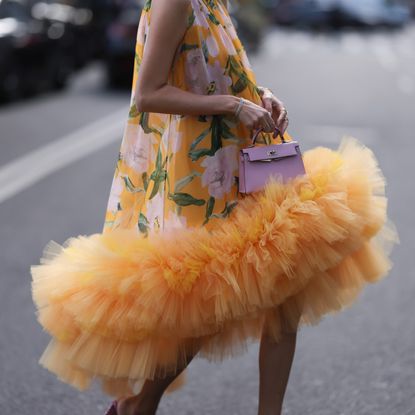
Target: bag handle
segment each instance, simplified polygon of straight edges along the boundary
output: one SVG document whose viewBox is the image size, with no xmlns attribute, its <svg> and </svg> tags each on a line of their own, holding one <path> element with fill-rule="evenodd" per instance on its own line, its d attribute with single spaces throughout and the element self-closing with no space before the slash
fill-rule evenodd
<svg viewBox="0 0 415 415">
<path fill-rule="evenodd" d="M 251 145 L 254 146 L 258 135 L 264 128 L 262 127 L 260 127 L 255 133 L 252 139 Z M 275 126 L 275 131 L 277 131 L 277 137 L 279 134 L 283 143 L 286 143 L 285 138 L 284 140 L 283 134 L 281 134 L 280 130 L 276 127 Z"/>
</svg>

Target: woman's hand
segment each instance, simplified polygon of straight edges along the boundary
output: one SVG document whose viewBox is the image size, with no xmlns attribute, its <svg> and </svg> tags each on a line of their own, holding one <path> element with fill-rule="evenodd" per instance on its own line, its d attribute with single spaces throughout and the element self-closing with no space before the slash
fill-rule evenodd
<svg viewBox="0 0 415 415">
<path fill-rule="evenodd" d="M 281 101 L 273 94 L 271 90 L 265 87 L 259 87 L 260 91 L 260 94 L 263 106 L 266 110 L 270 112 L 273 120 L 282 136 L 284 134 L 288 126 L 289 121 L 287 115 L 287 111 L 282 101 Z"/>
<path fill-rule="evenodd" d="M 243 104 L 240 111 L 238 119 L 250 130 L 254 129 L 258 129 L 262 127 L 264 132 L 271 132 L 275 131 L 276 126 L 270 112 L 265 108 L 247 99 L 243 98 Z"/>
</svg>

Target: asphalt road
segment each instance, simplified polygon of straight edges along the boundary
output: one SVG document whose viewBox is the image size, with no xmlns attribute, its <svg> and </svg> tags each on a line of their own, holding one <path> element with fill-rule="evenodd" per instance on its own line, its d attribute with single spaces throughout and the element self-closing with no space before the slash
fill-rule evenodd
<svg viewBox="0 0 415 415">
<path fill-rule="evenodd" d="M 316 327 L 304 328 L 300 331 L 297 350 L 286 397 L 285 415 L 415 415 L 415 302 L 414 223 L 415 189 L 413 179 L 415 140 L 415 27 L 393 34 L 380 33 L 367 35 L 348 33 L 339 36 L 311 35 L 274 30 L 269 33 L 259 54 L 250 58 L 260 84 L 270 87 L 284 102 L 289 111 L 291 135 L 300 141 L 304 150 L 321 144 L 336 149 L 342 135 L 352 134 L 370 146 L 377 156 L 387 180 L 389 215 L 398 228 L 401 243 L 393 252 L 394 267 L 388 278 L 366 289 L 352 308 L 326 318 Z M 104 86 L 102 66 L 95 63 L 72 79 L 70 86 L 65 92 L 47 94 L 0 108 L 0 414 L 9 415 L 84 415 L 103 414 L 109 400 L 96 386 L 86 393 L 78 392 L 38 365 L 37 361 L 49 339 L 36 321 L 30 290 L 29 265 L 37 263 L 43 247 L 51 239 L 61 243 L 70 236 L 100 232 L 121 137 L 121 129 L 117 129 L 127 117 L 129 93 L 108 92 Z M 162 398 L 159 414 L 198 414 L 256 415 L 258 372 L 257 366 L 258 344 L 253 342 L 244 354 L 219 364 L 196 358 L 189 366 L 189 380 L 184 389 Z M 67 152 L 67 144 L 81 141 L 91 137 L 90 146 Z"/>
</svg>

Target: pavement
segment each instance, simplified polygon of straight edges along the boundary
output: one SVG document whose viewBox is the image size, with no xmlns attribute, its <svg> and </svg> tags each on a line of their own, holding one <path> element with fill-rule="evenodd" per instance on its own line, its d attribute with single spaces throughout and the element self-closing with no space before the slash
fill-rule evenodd
<svg viewBox="0 0 415 415">
<path fill-rule="evenodd" d="M 413 176 L 415 141 L 415 25 L 402 31 L 362 34 L 351 32 L 334 35 L 313 35 L 276 29 L 270 30 L 259 53 L 249 57 L 259 84 L 270 87 L 286 104 L 290 120 L 289 134 L 300 141 L 303 151 L 318 145 L 336 148 L 343 135 L 353 135 L 372 148 L 386 177 L 389 215 L 397 227 L 401 241 L 392 254 L 393 268 L 387 278 L 365 289 L 354 306 L 336 315 L 327 316 L 318 326 L 301 328 L 283 415 L 415 415 L 415 333 L 414 222 L 415 190 Z M 51 239 L 61 243 L 71 236 L 95 233 L 101 230 L 122 133 L 122 126 L 128 115 L 129 92 L 113 92 L 105 88 L 103 67 L 95 62 L 72 78 L 69 87 L 63 92 L 46 94 L 0 107 L 0 415 L 88 415 L 103 414 L 110 401 L 96 385 L 84 394 L 59 381 L 36 362 L 50 339 L 37 323 L 30 290 L 30 265 L 38 262 L 43 247 Z M 238 415 L 256 414 L 258 389 L 258 343 L 252 342 L 240 356 L 218 363 L 195 358 L 188 367 L 188 384 L 181 390 L 163 397 L 157 414 Z"/>
</svg>

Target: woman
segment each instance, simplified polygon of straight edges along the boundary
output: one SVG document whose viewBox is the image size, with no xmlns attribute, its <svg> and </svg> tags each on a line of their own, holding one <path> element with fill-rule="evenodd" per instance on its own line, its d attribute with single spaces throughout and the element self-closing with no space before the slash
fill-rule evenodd
<svg viewBox="0 0 415 415">
<path fill-rule="evenodd" d="M 388 257 L 392 243 L 399 241 L 392 224 L 387 225 L 384 180 L 372 151 L 352 138 L 343 140 L 338 151 L 317 147 L 302 154 L 307 173 L 285 184 L 276 180 L 269 181 L 265 190 L 242 196 L 238 191 L 238 154 L 257 130 L 262 129 L 259 145 L 281 143 L 277 131 L 289 142 L 287 112 L 282 103 L 268 88 L 259 87 L 223 0 L 146 0 L 138 27 L 130 111 L 116 165 L 102 233 L 69 239 L 62 246 L 51 240 L 45 248 L 41 265 L 31 267 L 33 298 L 39 309 L 39 322 L 54 337 L 38 362 L 64 381 L 81 390 L 87 389 L 94 378 L 99 379 L 104 392 L 116 398 L 106 413 L 113 415 L 154 414 L 164 391 L 172 392 L 184 385 L 184 370 L 195 355 L 220 360 L 243 351 L 249 338 L 260 338 L 259 414 L 280 414 L 294 354 L 298 324 L 316 324 L 326 313 L 337 311 L 352 303 L 366 283 L 378 281 L 392 267 Z"/>
</svg>

